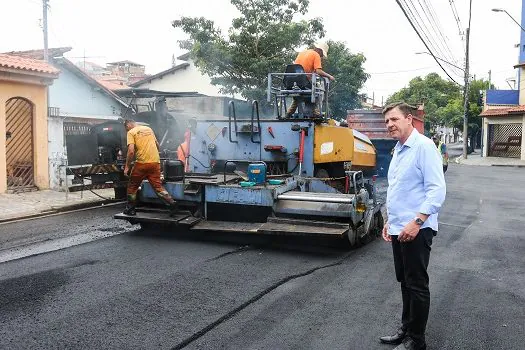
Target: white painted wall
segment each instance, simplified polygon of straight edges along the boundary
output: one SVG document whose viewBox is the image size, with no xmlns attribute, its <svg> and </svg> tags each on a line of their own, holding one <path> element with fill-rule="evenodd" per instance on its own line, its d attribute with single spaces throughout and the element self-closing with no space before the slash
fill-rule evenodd
<svg viewBox="0 0 525 350">
<path fill-rule="evenodd" d="M 137 87 L 166 92 L 197 92 L 209 96 L 216 96 L 220 97 L 222 96 L 231 97 L 230 95 L 220 94 L 218 86 L 212 85 L 210 77 L 201 73 L 191 60 L 189 62 L 188 60 L 189 66 L 185 67 L 163 76 L 164 77 L 154 79 L 150 82 L 146 82 Z"/>
<path fill-rule="evenodd" d="M 50 189 L 61 189 L 65 184 L 63 180 L 65 175 L 65 166 L 67 163 L 67 157 L 64 145 L 63 118 L 48 116 L 48 146 L 49 168 Z"/>
</svg>

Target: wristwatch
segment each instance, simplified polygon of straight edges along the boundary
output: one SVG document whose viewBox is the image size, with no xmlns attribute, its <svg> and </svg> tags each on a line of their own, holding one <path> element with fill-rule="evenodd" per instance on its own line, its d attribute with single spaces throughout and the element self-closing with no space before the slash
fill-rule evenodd
<svg viewBox="0 0 525 350">
<path fill-rule="evenodd" d="M 414 220 L 416 224 L 420 226 L 424 224 L 424 222 L 421 218 L 417 217 L 415 217 Z"/>
</svg>

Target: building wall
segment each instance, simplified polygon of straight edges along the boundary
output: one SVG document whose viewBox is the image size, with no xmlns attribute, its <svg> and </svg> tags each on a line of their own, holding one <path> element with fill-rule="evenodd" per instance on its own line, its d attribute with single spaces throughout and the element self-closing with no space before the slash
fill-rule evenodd
<svg viewBox="0 0 525 350">
<path fill-rule="evenodd" d="M 90 85 L 83 79 L 60 65 L 54 65 L 62 71 L 60 75 L 49 89 L 50 99 L 50 107 L 59 107 L 61 116 L 94 116 L 103 117 L 120 115 L 121 109 L 121 105 L 114 99 L 108 96 L 97 87 Z"/>
<path fill-rule="evenodd" d="M 192 61 L 187 61 L 190 65 L 184 68 L 182 68 L 172 73 L 166 75 L 161 78 L 153 79 L 150 83 L 149 81 L 137 87 L 144 88 L 148 88 L 152 90 L 171 92 L 197 92 L 209 96 L 227 96 L 219 92 L 219 87 L 212 85 L 209 76 L 203 75 L 193 63 Z"/>
<path fill-rule="evenodd" d="M 520 116 L 503 117 L 497 116 L 499 117 L 485 117 L 483 122 L 484 132 L 483 137 L 484 139 L 483 144 L 485 145 L 483 148 L 483 156 L 488 156 L 489 140 L 489 124 L 505 124 L 518 123 L 522 123 L 522 139 L 521 156 L 521 160 L 525 160 L 525 147 L 524 143 L 525 139 L 525 116 L 519 115 Z"/>
<path fill-rule="evenodd" d="M 34 152 L 33 156 L 34 166 L 34 175 L 35 185 L 40 189 L 49 189 L 48 154 L 47 110 L 47 103 L 46 86 L 0 80 L 0 136 L 0 169 L 0 193 L 4 193 L 7 188 L 6 159 L 5 126 L 6 119 L 5 110 L 5 104 L 10 98 L 19 97 L 29 100 L 33 105 L 33 144 Z"/>
<path fill-rule="evenodd" d="M 99 87 L 96 87 L 90 84 L 84 79 L 59 64 L 54 64 L 57 68 L 61 69 L 61 73 L 59 77 L 50 88 L 50 106 L 59 108 L 60 116 L 50 116 L 47 123 L 49 136 L 48 159 L 49 157 L 49 186 L 53 189 L 61 189 L 65 184 L 65 167 L 67 164 L 67 151 L 65 147 L 63 126 L 64 120 L 69 122 L 74 121 L 85 122 L 85 119 L 115 120 L 120 116 L 122 108 L 121 104 L 101 91 Z"/>
<path fill-rule="evenodd" d="M 48 151 L 49 157 L 49 185 L 51 189 L 57 189 L 62 188 L 63 184 L 61 180 L 65 178 L 65 167 L 67 164 L 67 153 L 64 145 L 63 118 L 48 116 L 48 134 L 49 140 Z"/>
<path fill-rule="evenodd" d="M 518 86 L 519 92 L 519 104 L 521 105 L 525 105 L 525 93 L 522 92 L 520 86 L 525 86 L 525 73 L 523 72 L 524 68 L 520 68 L 519 71 L 519 88 Z M 525 43 L 522 42 L 522 45 L 525 44 Z"/>
</svg>

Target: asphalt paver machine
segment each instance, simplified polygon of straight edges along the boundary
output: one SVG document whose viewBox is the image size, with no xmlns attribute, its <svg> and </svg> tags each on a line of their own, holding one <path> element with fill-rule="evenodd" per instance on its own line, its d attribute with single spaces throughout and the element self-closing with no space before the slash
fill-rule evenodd
<svg viewBox="0 0 525 350">
<path fill-rule="evenodd" d="M 144 226 L 158 224 L 198 231 L 246 232 L 255 234 L 316 236 L 346 240 L 354 247 L 379 234 L 383 225 L 380 202 L 376 199 L 373 173 L 376 164 L 376 151 L 368 137 L 351 128 L 339 126 L 328 117 L 327 98 L 329 87 L 319 75 L 287 70 L 286 73 L 270 73 L 268 77 L 268 102 L 274 102 L 277 117 L 270 119 L 260 118 L 258 101 L 253 102 L 251 116 L 237 117 L 234 102 L 229 103 L 229 118 L 208 120 L 197 119 L 189 126 L 186 160 L 164 160 L 163 165 L 164 187 L 178 202 L 181 209 L 177 215 L 170 217 L 147 181 L 143 182 L 138 197 L 137 216 L 118 214 L 114 218 L 126 220 L 133 224 L 139 223 Z M 287 104 L 294 97 L 298 105 L 298 113 L 290 116 L 285 113 Z"/>
</svg>

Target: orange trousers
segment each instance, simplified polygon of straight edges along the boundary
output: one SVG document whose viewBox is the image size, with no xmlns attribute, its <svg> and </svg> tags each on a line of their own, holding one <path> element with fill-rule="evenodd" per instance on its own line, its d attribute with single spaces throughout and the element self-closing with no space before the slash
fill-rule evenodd
<svg viewBox="0 0 525 350">
<path fill-rule="evenodd" d="M 160 167 L 160 163 L 135 163 L 131 172 L 130 178 L 128 182 L 127 193 L 128 203 L 133 206 L 136 205 L 136 194 L 143 180 L 147 179 L 153 188 L 158 197 L 167 205 L 172 205 L 174 202 L 173 198 L 169 194 L 162 185 L 162 182 L 160 177 L 161 173 Z"/>
</svg>

